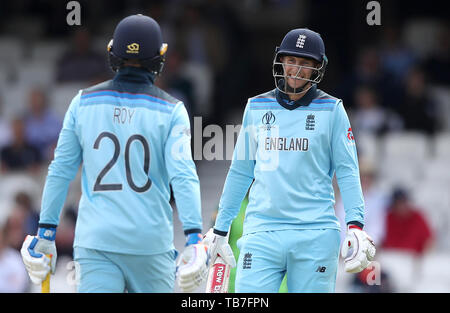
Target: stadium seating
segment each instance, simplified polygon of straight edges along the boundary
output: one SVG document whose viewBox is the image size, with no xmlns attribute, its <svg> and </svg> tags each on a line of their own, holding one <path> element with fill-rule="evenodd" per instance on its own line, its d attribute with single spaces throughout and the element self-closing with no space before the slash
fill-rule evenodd
<svg viewBox="0 0 450 313">
<path fill-rule="evenodd" d="M 28 94 L 30 86 L 29 85 L 13 84 L 12 85 L 4 86 L 1 91 L 3 95 L 3 114 L 4 118 L 9 119 L 17 116 L 21 114 L 25 111 L 28 98 Z"/>
<path fill-rule="evenodd" d="M 52 41 L 40 41 L 35 43 L 32 48 L 31 51 L 30 59 L 34 62 L 52 63 L 56 63 L 63 54 L 68 47 L 67 43 L 63 41 L 54 40 Z"/>
<path fill-rule="evenodd" d="M 17 79 L 20 83 L 20 85 L 36 85 L 45 87 L 46 86 L 51 86 L 54 82 L 55 68 L 55 64 L 52 62 L 47 62 L 30 61 L 26 62 L 22 62 L 20 66 L 17 67 Z"/>
<path fill-rule="evenodd" d="M 24 56 L 24 43 L 19 39 L 12 37 L 0 37 L 0 47 L 2 47 L 0 50 L 0 63 L 8 65 L 16 65 L 20 61 L 21 61 Z"/>
</svg>

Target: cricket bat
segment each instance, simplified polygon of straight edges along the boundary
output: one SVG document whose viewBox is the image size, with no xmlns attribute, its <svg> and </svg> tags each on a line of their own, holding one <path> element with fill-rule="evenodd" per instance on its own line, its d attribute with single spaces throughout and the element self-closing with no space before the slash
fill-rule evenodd
<svg viewBox="0 0 450 313">
<path fill-rule="evenodd" d="M 216 259 L 214 263 L 209 270 L 206 289 L 206 293 L 228 293 L 229 278 L 230 272 L 230 266 L 226 264 L 223 258 L 219 255 Z M 229 238 L 229 231 L 226 237 L 227 243 Z"/>
<path fill-rule="evenodd" d="M 214 264 L 210 268 L 208 276 L 206 289 L 206 293 L 227 293 L 228 291 L 229 280 L 230 270 L 230 266 L 226 264 L 222 257 L 218 256 Z"/>
<path fill-rule="evenodd" d="M 50 277 L 51 273 L 49 272 L 46 277 L 44 281 L 42 282 L 41 287 L 41 293 L 50 293 Z M 48 254 L 46 256 L 51 259 L 52 255 Z"/>
</svg>

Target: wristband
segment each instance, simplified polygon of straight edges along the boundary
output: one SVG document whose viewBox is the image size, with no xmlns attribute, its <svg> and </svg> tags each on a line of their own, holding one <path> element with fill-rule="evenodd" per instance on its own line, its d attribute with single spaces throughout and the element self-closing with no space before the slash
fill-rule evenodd
<svg viewBox="0 0 450 313">
<path fill-rule="evenodd" d="M 51 241 L 55 241 L 56 235 L 56 229 L 55 227 L 49 228 L 40 227 L 39 229 L 38 227 L 38 237 L 41 238 Z"/>
<path fill-rule="evenodd" d="M 186 242 L 185 246 L 187 246 L 200 243 L 202 241 L 203 237 L 201 233 L 191 233 L 187 235 Z"/>
</svg>

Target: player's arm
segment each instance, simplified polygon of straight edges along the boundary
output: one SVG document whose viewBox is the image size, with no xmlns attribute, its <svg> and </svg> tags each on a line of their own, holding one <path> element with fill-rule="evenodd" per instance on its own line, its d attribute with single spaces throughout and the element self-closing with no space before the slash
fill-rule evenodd
<svg viewBox="0 0 450 313">
<path fill-rule="evenodd" d="M 332 165 L 335 170 L 336 177 L 343 201 L 345 213 L 345 221 L 347 225 L 347 235 L 342 246 L 341 253 L 345 260 L 345 270 L 348 272 L 359 272 L 368 266 L 369 262 L 374 258 L 375 252 L 375 247 L 371 238 L 362 230 L 364 225 L 364 200 L 360 181 L 358 161 L 355 140 L 353 135 L 348 117 L 343 106 L 342 101 L 339 101 L 333 113 L 332 137 L 331 147 L 332 161 Z M 348 255 L 350 251 L 353 252 Z"/>
<path fill-rule="evenodd" d="M 38 233 L 36 236 L 28 236 L 26 237 L 21 250 L 23 260 L 32 281 L 37 284 L 43 281 L 50 269 L 54 274 L 57 257 L 55 243 L 56 228 L 59 223 L 60 214 L 66 198 L 70 183 L 75 177 L 82 159 L 81 155 L 82 151 L 75 131 L 76 119 L 76 110 L 78 109 L 81 91 L 72 101 L 64 119 L 63 126 L 59 136 L 57 146 L 55 150 L 54 158 L 49 167 L 45 183 L 42 199 Z M 44 255 L 51 254 L 51 261 Z"/>
<path fill-rule="evenodd" d="M 237 265 L 230 245 L 228 244 L 227 235 L 231 224 L 238 214 L 243 200 L 254 179 L 254 174 L 255 158 L 257 146 L 248 110 L 249 105 L 247 105 L 244 114 L 242 126 L 236 143 L 230 168 L 226 178 L 224 187 L 219 204 L 219 210 L 214 227 L 208 231 L 204 238 L 203 243 L 207 245 L 210 252 L 211 264 L 214 264 L 218 256 L 221 256 L 225 263 L 233 267 Z"/>
<path fill-rule="evenodd" d="M 171 129 L 165 144 L 165 162 L 169 177 L 169 181 L 172 187 L 179 215 L 180 220 L 183 226 L 183 230 L 186 236 L 193 233 L 202 233 L 201 203 L 199 179 L 196 170 L 191 153 L 191 145 L 190 124 L 188 114 L 183 104 L 180 102 L 174 110 L 171 125 Z"/>
<path fill-rule="evenodd" d="M 255 131 L 250 120 L 249 106 L 248 104 L 244 112 L 242 125 L 235 147 L 230 168 L 226 178 L 223 190 L 219 204 L 219 209 L 214 228 L 214 233 L 222 236 L 226 236 L 232 222 L 238 214 L 242 203 L 253 181 L 254 177 L 255 158 L 257 146 Z"/>
<path fill-rule="evenodd" d="M 364 224 L 364 201 L 360 181 L 359 170 L 356 146 L 349 120 L 342 102 L 340 100 L 333 113 L 333 117 L 331 149 L 332 165 L 335 170 L 337 181 L 343 201 L 345 213 L 345 220 L 346 224 L 352 223 L 357 225 L 362 228 Z"/>
<path fill-rule="evenodd" d="M 179 103 L 174 110 L 171 125 L 171 129 L 165 145 L 165 162 L 180 218 L 186 238 L 185 248 L 177 263 L 177 270 L 178 284 L 184 292 L 190 292 L 195 290 L 207 277 L 208 263 L 208 257 L 207 250 L 201 242 L 202 238 L 202 227 L 201 204 L 199 180 L 191 154 L 191 145 L 190 124 L 188 114 L 183 104 Z"/>
</svg>

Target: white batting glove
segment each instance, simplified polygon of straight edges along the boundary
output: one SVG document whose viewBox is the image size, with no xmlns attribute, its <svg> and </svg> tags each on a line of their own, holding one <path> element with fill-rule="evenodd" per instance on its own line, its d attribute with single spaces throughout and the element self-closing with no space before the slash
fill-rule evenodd
<svg viewBox="0 0 450 313">
<path fill-rule="evenodd" d="M 207 279 L 209 264 L 209 256 L 207 247 L 204 244 L 200 243 L 202 237 L 200 233 L 193 233 L 188 235 L 186 247 L 177 263 L 177 271 L 178 285 L 183 292 L 192 292 L 197 288 Z"/>
<path fill-rule="evenodd" d="M 356 225 L 348 225 L 347 230 L 347 234 L 341 248 L 341 255 L 344 259 L 345 271 L 351 273 L 356 273 L 360 272 L 367 267 L 374 258 L 375 257 L 376 249 L 373 241 L 368 234 Z"/>
<path fill-rule="evenodd" d="M 57 255 L 55 242 L 56 228 L 39 228 L 37 236 L 26 236 L 21 249 L 21 253 L 24 264 L 31 280 L 35 284 L 41 284 L 51 270 L 53 275 L 55 272 Z M 45 255 L 51 255 L 51 259 Z"/>
<path fill-rule="evenodd" d="M 228 240 L 226 236 L 218 235 L 220 234 L 215 233 L 212 227 L 205 235 L 202 243 L 206 245 L 208 249 L 210 256 L 210 264 L 214 264 L 214 263 L 218 256 L 221 256 L 226 263 L 232 267 L 236 267 L 236 261 L 232 250 L 230 245 L 228 244 Z"/>
</svg>

